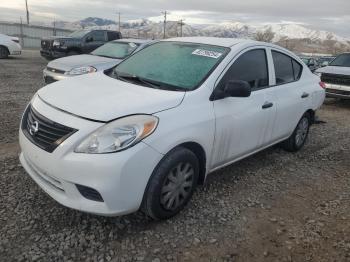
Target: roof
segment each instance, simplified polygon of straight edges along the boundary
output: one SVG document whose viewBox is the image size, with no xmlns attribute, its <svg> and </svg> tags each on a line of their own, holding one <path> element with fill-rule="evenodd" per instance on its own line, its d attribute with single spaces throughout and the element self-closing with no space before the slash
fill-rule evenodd
<svg viewBox="0 0 350 262">
<path fill-rule="evenodd" d="M 250 43 L 252 44 L 257 43 L 261 43 L 256 41 L 245 39 L 233 38 L 229 38 L 209 37 L 179 37 L 177 38 L 172 38 L 164 40 L 162 41 L 171 41 L 186 42 L 190 42 L 204 44 L 214 45 L 226 47 L 230 47 L 237 44 L 242 43 Z"/>
<path fill-rule="evenodd" d="M 121 38 L 123 39 L 114 40 L 114 42 L 131 42 L 139 44 L 147 43 L 153 41 L 153 40 L 146 39 L 142 39 L 126 38 Z"/>
</svg>

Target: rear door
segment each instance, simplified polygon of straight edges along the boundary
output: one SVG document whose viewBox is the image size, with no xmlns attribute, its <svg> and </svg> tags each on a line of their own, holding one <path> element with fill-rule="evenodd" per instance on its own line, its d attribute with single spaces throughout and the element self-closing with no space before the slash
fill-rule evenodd
<svg viewBox="0 0 350 262">
<path fill-rule="evenodd" d="M 307 109 L 310 102 L 311 95 L 306 83 L 301 80 L 303 72 L 303 66 L 293 58 L 287 54 L 279 50 L 271 49 L 271 55 L 274 66 L 273 66 L 275 86 L 272 88 L 274 89 L 275 103 L 277 108 L 277 112 L 275 122 L 272 133 L 272 137 L 274 141 L 280 140 L 287 137 L 292 133 L 300 119 Z"/>
<path fill-rule="evenodd" d="M 214 110 L 216 118 L 216 129 L 213 153 L 212 167 L 215 168 L 255 151 L 262 147 L 267 143 L 266 139 L 270 139 L 271 136 L 267 135 L 273 124 L 273 120 L 275 113 L 272 94 L 269 90 L 269 75 L 267 54 L 265 47 L 254 47 L 244 51 L 234 60 L 220 79 L 216 88 L 223 88 L 228 81 L 233 80 L 243 80 L 248 82 L 252 89 L 251 96 L 246 98 L 238 97 L 228 97 L 214 101 Z"/>
</svg>

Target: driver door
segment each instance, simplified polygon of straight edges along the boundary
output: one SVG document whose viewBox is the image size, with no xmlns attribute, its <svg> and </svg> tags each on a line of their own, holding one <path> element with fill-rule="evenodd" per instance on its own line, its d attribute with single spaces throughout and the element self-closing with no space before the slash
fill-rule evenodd
<svg viewBox="0 0 350 262">
<path fill-rule="evenodd" d="M 276 108 L 273 102 L 273 94 L 269 86 L 269 75 L 267 54 L 265 48 L 255 48 L 244 52 L 231 64 L 229 68 L 224 74 L 216 88 L 223 88 L 228 81 L 233 80 L 240 80 L 247 81 L 250 85 L 252 89 L 251 96 L 246 98 L 238 97 L 228 97 L 214 101 L 214 110 L 216 118 L 216 127 L 212 163 L 213 168 L 221 166 L 253 152 L 267 145 L 271 140 L 271 131 Z"/>
</svg>

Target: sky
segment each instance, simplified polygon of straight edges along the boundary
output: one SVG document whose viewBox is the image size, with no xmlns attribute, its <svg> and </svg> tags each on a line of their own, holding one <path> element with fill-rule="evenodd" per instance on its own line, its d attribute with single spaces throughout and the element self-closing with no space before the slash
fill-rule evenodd
<svg viewBox="0 0 350 262">
<path fill-rule="evenodd" d="M 120 12 L 122 21 L 146 18 L 149 18 L 154 21 L 161 21 L 163 18 L 161 12 L 165 10 L 170 11 L 169 20 L 176 20 L 185 19 L 185 23 L 192 24 L 212 24 L 232 21 L 236 21 L 253 24 L 268 23 L 293 23 L 300 24 L 313 29 L 330 31 L 342 36 L 350 38 L 350 0 L 270 0 L 217 0 L 213 1 L 201 0 L 151 0 L 147 1 L 143 0 L 28 0 L 29 9 L 32 21 L 43 21 L 48 22 L 56 20 L 71 21 L 75 21 L 83 19 L 87 17 L 96 17 L 117 20 L 117 12 Z M 21 16 L 25 20 L 25 0 L 0 0 L 0 21 L 19 21 Z"/>
</svg>

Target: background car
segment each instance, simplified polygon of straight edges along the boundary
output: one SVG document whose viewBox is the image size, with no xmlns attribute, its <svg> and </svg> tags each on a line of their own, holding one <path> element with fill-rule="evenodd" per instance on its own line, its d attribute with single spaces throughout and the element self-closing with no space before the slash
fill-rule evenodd
<svg viewBox="0 0 350 262">
<path fill-rule="evenodd" d="M 151 45 L 129 57 L 110 71 L 84 75 L 65 81 L 60 81 L 40 88 L 24 112 L 19 133 L 21 151 L 20 158 L 22 165 L 35 182 L 57 201 L 66 206 L 87 212 L 109 216 L 127 214 L 141 209 L 153 219 L 167 219 L 180 212 L 189 201 L 197 185 L 204 182 L 208 174 L 280 142 L 286 150 L 294 152 L 300 150 L 306 141 L 316 110 L 323 104 L 325 92 L 319 78 L 308 70 L 298 57 L 284 48 L 271 44 L 240 39 L 196 37 L 185 37 L 164 40 Z"/>
<path fill-rule="evenodd" d="M 127 57 L 154 42 L 150 40 L 132 39 L 120 39 L 122 40 L 111 41 L 93 51 L 89 54 L 71 56 L 57 59 L 49 62 L 43 73 L 45 83 L 47 84 L 70 77 L 90 73 L 106 70 L 115 66 Z"/>
<path fill-rule="evenodd" d="M 315 58 L 311 57 L 300 56 L 302 57 L 300 57 L 304 63 L 308 66 L 311 71 L 312 72 L 314 72 L 318 67 L 319 69 L 319 64 L 317 62 Z"/>
<path fill-rule="evenodd" d="M 326 89 L 326 96 L 328 97 L 344 99 L 350 99 L 350 53 L 345 53 L 338 56 L 327 66 L 316 70 L 316 74 L 320 76 L 322 81 L 325 83 Z"/>
<path fill-rule="evenodd" d="M 73 55 L 90 53 L 97 48 L 110 41 L 119 39 L 123 38 L 120 32 L 108 30 L 87 30 L 82 30 L 76 31 L 71 34 L 67 36 L 61 37 L 55 36 L 47 38 L 43 38 L 41 41 L 41 48 L 40 52 L 43 57 L 50 60 L 56 58 L 58 58 Z"/>
<path fill-rule="evenodd" d="M 317 63 L 318 63 L 320 67 L 324 67 L 329 65 L 330 62 L 335 59 L 335 57 L 329 56 L 324 56 L 326 57 L 321 57 L 317 59 Z"/>
<path fill-rule="evenodd" d="M 10 55 L 20 55 L 22 50 L 21 46 L 19 43 L 19 38 L 17 37 L 13 37 L 2 34 L 0 34 L 0 59 L 6 58 Z"/>
</svg>

